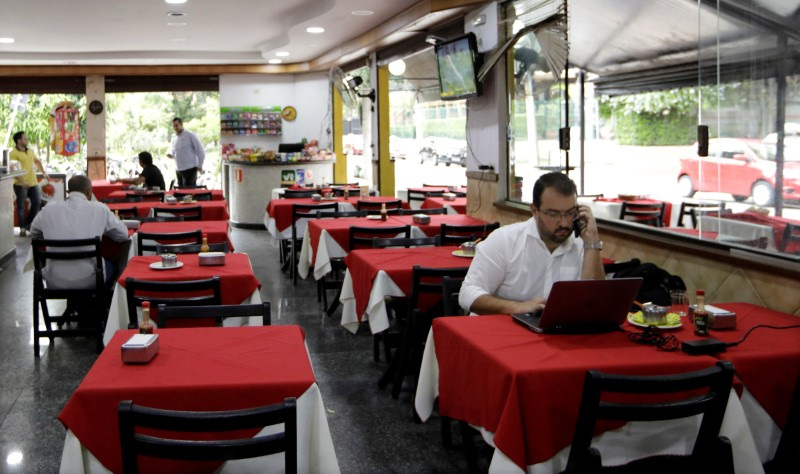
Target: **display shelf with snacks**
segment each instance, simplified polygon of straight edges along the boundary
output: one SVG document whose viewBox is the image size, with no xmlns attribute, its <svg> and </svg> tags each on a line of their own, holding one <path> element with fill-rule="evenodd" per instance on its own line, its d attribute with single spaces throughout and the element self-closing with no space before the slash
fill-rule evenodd
<svg viewBox="0 0 800 474">
<path fill-rule="evenodd" d="M 282 132 L 282 119 L 280 106 L 263 108 L 259 107 L 220 107 L 221 132 L 221 136 L 279 136 Z"/>
</svg>

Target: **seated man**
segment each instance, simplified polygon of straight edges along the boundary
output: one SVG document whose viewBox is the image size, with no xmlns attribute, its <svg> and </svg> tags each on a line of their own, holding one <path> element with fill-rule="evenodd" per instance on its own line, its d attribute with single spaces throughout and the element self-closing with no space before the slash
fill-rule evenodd
<svg viewBox="0 0 800 474">
<path fill-rule="evenodd" d="M 478 244 L 476 253 L 459 294 L 459 303 L 462 308 L 476 314 L 508 314 L 529 313 L 543 308 L 553 283 L 560 280 L 605 279 L 600 252 L 602 248 L 595 220 L 589 207 L 577 204 L 577 191 L 574 182 L 562 172 L 543 174 L 535 183 L 533 193 L 532 218 L 527 221 L 505 226 L 491 233 L 486 240 Z M 579 224 L 581 242 L 574 236 L 573 229 L 577 219 Z"/>
<path fill-rule="evenodd" d="M 92 183 L 86 176 L 76 175 L 68 180 L 68 198 L 62 202 L 51 202 L 35 218 L 31 227 L 31 233 L 34 238 L 60 240 L 75 239 L 85 239 L 107 235 L 114 241 L 122 242 L 128 239 L 128 228 L 102 203 L 90 201 L 92 194 Z M 48 261 L 43 274 L 49 288 L 84 289 L 94 287 L 94 263 L 88 259 L 84 261 Z M 105 275 L 106 283 L 116 278 L 116 269 L 111 262 L 105 261 Z"/>
<path fill-rule="evenodd" d="M 149 152 L 143 151 L 138 154 L 139 163 L 142 168 L 142 170 L 139 176 L 135 178 L 126 178 L 120 179 L 117 181 L 128 184 L 140 185 L 144 182 L 146 188 L 151 188 L 158 187 L 161 191 L 165 190 L 165 182 L 162 174 L 158 167 L 154 166 L 152 156 Z"/>
</svg>

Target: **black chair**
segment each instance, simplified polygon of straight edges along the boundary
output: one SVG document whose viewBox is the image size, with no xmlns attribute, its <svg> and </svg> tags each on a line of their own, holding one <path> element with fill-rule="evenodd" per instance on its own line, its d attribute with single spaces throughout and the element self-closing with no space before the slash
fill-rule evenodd
<svg viewBox="0 0 800 474">
<path fill-rule="evenodd" d="M 411 225 L 404 226 L 382 227 L 367 227 L 353 226 L 349 228 L 348 251 L 366 248 L 373 248 L 373 239 L 378 238 L 394 237 L 411 238 Z"/>
<path fill-rule="evenodd" d="M 440 239 L 439 235 L 434 237 L 402 238 L 376 238 L 372 240 L 373 248 L 379 249 L 388 248 L 394 248 L 401 247 L 405 248 L 416 247 L 436 247 L 440 246 Z"/>
<path fill-rule="evenodd" d="M 297 260 L 301 245 L 303 240 L 302 235 L 298 234 L 297 224 L 299 220 L 314 218 L 319 211 L 335 211 L 339 208 L 337 203 L 328 203 L 324 204 L 293 204 L 291 218 L 291 238 L 289 251 L 290 253 L 290 270 L 293 281 L 293 285 L 297 285 Z"/>
<path fill-rule="evenodd" d="M 52 348 L 56 337 L 66 337 L 89 336 L 95 337 L 97 353 L 103 349 L 102 339 L 105 321 L 107 314 L 108 289 L 105 285 L 103 270 L 104 266 L 101 254 L 101 239 L 98 237 L 90 239 L 68 240 L 48 240 L 31 239 L 34 266 L 33 319 L 33 330 L 34 354 L 37 359 L 40 355 L 40 337 L 48 337 Z M 44 270 L 49 262 L 75 262 L 80 260 L 91 260 L 94 267 L 94 284 L 92 288 L 84 289 L 64 289 L 48 288 L 44 278 Z M 47 303 L 48 299 L 68 300 L 67 310 L 61 316 L 51 316 Z M 63 328 L 64 324 L 81 322 L 77 328 Z M 39 323 L 40 307 L 45 328 L 41 329 Z M 58 328 L 53 330 L 54 322 Z"/>
<path fill-rule="evenodd" d="M 782 241 L 779 250 L 782 252 L 787 252 L 792 242 L 800 242 L 800 225 L 792 224 L 787 224 L 784 230 Z"/>
<path fill-rule="evenodd" d="M 179 202 L 189 196 L 196 201 L 212 201 L 212 191 L 199 192 L 195 193 L 181 192 L 176 190 L 173 195 Z"/>
<path fill-rule="evenodd" d="M 413 201 L 417 201 L 421 203 L 425 201 L 429 197 L 440 197 L 444 195 L 444 191 L 415 191 L 409 190 L 407 199 L 410 205 Z"/>
<path fill-rule="evenodd" d="M 137 207 L 133 206 L 132 207 L 120 208 L 115 208 L 112 212 L 119 216 L 120 219 L 134 219 L 138 216 L 138 212 Z"/>
<path fill-rule="evenodd" d="M 182 254 L 200 254 L 202 244 L 191 243 L 191 244 L 158 245 L 157 244 L 155 254 L 160 255 L 165 253 Z M 230 248 L 227 242 L 223 242 L 219 243 L 214 243 L 208 244 L 208 252 L 217 252 L 230 253 Z"/>
<path fill-rule="evenodd" d="M 163 202 L 164 198 L 164 191 L 149 191 L 145 194 L 138 194 L 131 192 L 126 193 L 126 198 L 140 198 L 144 202 Z"/>
<path fill-rule="evenodd" d="M 199 461 L 225 461 L 258 457 L 285 452 L 285 473 L 297 473 L 297 419 L 295 398 L 286 398 L 283 403 L 263 407 L 232 411 L 196 412 L 165 410 L 139 406 L 128 400 L 119 402 L 118 412 L 123 473 L 134 474 L 138 472 L 138 455 L 157 458 Z M 284 432 L 262 436 L 212 441 L 205 440 L 201 441 L 162 437 L 161 431 L 173 432 L 177 437 L 179 433 L 198 432 L 229 432 L 239 430 L 259 429 L 284 423 Z M 137 428 L 159 429 L 159 437 L 137 433 Z"/>
<path fill-rule="evenodd" d="M 443 309 L 443 316 L 462 316 L 467 313 L 460 307 L 458 300 L 460 291 L 464 278 L 456 278 L 449 276 L 443 276 L 442 281 Z"/>
<path fill-rule="evenodd" d="M 358 200 L 356 203 L 356 207 L 359 211 L 363 210 L 370 211 L 381 211 L 381 210 L 385 204 L 387 211 L 392 210 L 397 210 L 401 209 L 402 204 L 401 200 L 397 199 L 398 200 L 380 201 L 368 201 Z"/>
<path fill-rule="evenodd" d="M 158 324 L 159 328 L 167 328 L 169 320 L 191 320 L 189 321 L 214 319 L 217 327 L 222 327 L 224 319 L 230 317 L 243 317 L 262 316 L 262 325 L 267 326 L 271 324 L 271 306 L 269 302 L 263 302 L 259 304 L 226 305 L 210 306 L 176 306 L 158 305 Z"/>
<path fill-rule="evenodd" d="M 412 283 L 411 290 L 408 300 L 408 312 L 405 322 L 402 326 L 400 346 L 392 357 L 389 367 L 380 380 L 378 385 L 381 389 L 385 388 L 389 381 L 393 379 L 392 398 L 398 399 L 406 374 L 411 374 L 414 382 L 410 392 L 414 393 L 425 342 L 433 318 L 442 315 L 441 304 L 433 307 L 423 312 L 419 308 L 420 296 L 424 294 L 442 296 L 442 279 L 446 276 L 453 278 L 465 278 L 469 267 L 459 268 L 427 268 L 419 266 L 414 266 L 412 272 Z"/>
<path fill-rule="evenodd" d="M 366 217 L 368 212 L 364 211 L 318 211 L 316 215 L 316 219 L 327 218 L 351 218 Z"/>
<path fill-rule="evenodd" d="M 136 232 L 137 240 L 137 256 L 143 256 L 145 251 L 157 253 L 159 246 L 166 246 L 165 242 L 170 242 L 174 244 L 185 244 L 187 243 L 202 244 L 202 231 L 199 229 L 193 231 L 169 233 Z M 155 244 L 144 244 L 145 240 L 155 241 Z"/>
<path fill-rule="evenodd" d="M 178 216 L 182 217 L 184 221 L 202 221 L 202 206 L 194 206 L 190 207 L 172 207 L 168 208 L 162 207 L 153 207 L 153 217 L 168 216 Z"/>
<path fill-rule="evenodd" d="M 398 215 L 402 216 L 409 215 L 419 214 L 432 215 L 447 215 L 447 209 L 442 207 L 442 208 L 417 209 L 399 209 Z"/>
<path fill-rule="evenodd" d="M 174 184 L 174 180 L 173 180 L 170 185 L 170 189 L 178 190 L 183 189 L 207 189 L 207 185 L 181 185 L 175 186 Z"/>
<path fill-rule="evenodd" d="M 499 221 L 491 224 L 479 225 L 473 225 L 465 226 L 442 224 L 440 234 L 442 246 L 455 245 L 459 245 L 465 242 L 474 241 L 479 238 L 484 239 L 492 232 L 500 227 Z"/>
<path fill-rule="evenodd" d="M 182 216 L 171 216 L 149 217 L 139 217 L 138 216 L 130 219 L 139 221 L 140 223 L 157 222 L 181 222 L 184 220 Z"/>
<path fill-rule="evenodd" d="M 662 227 L 664 222 L 664 218 L 666 202 L 654 203 L 634 203 L 623 200 L 620 212 L 620 220 L 626 220 L 657 227 Z"/>
<path fill-rule="evenodd" d="M 125 198 L 113 198 L 107 197 L 102 199 L 102 202 L 105 204 L 132 203 L 133 202 L 143 202 L 144 200 L 142 196 L 128 193 Z"/>
<path fill-rule="evenodd" d="M 643 376 L 614 375 L 591 370 L 586 373 L 580 409 L 565 473 L 630 472 L 690 472 L 733 473 L 733 462 L 730 442 L 719 434 L 731 388 L 735 367 L 728 361 L 719 361 L 715 366 L 695 372 L 671 375 Z M 684 418 L 703 413 L 701 425 L 691 454 L 687 456 L 652 456 L 632 461 L 622 466 L 604 467 L 598 450 L 590 447 L 597 420 L 636 421 L 660 421 Z M 646 403 L 623 403 L 602 400 L 602 395 L 608 393 L 623 393 L 633 395 L 676 394 L 705 389 L 701 395 L 693 395 L 677 400 L 672 397 L 668 401 L 654 402 L 650 397 Z"/>
<path fill-rule="evenodd" d="M 684 217 L 690 216 L 693 228 L 697 228 L 697 223 L 700 215 L 715 216 L 719 216 L 731 211 L 727 209 L 724 201 L 715 204 L 709 203 L 701 203 L 685 201 L 681 203 L 677 224 L 678 227 L 685 227 Z"/>
<path fill-rule="evenodd" d="M 284 193 L 280 197 L 285 199 L 294 198 L 311 198 L 313 194 L 318 193 L 320 190 L 302 190 L 284 189 Z"/>
<path fill-rule="evenodd" d="M 339 304 L 339 298 L 344 279 L 344 274 L 347 269 L 343 258 L 330 258 L 331 271 L 317 281 L 318 302 L 322 303 L 325 312 L 328 316 L 332 316 Z M 332 218 L 353 218 L 366 217 L 367 211 L 319 211 L 315 214 L 317 219 Z M 330 290 L 336 290 L 336 296 L 329 306 L 327 295 Z"/>
<path fill-rule="evenodd" d="M 152 309 L 161 304 L 171 306 L 191 306 L 212 305 L 217 306 L 221 304 L 220 278 L 216 276 L 209 279 L 186 281 L 149 281 L 126 278 L 125 284 L 129 322 L 128 329 L 138 329 L 138 317 L 136 308 L 141 306 L 142 302 L 149 301 Z M 154 296 L 167 294 L 172 295 L 181 293 L 192 296 L 169 297 L 165 296 Z"/>
<path fill-rule="evenodd" d="M 764 465 L 766 474 L 786 474 L 795 472 L 800 464 L 800 376 L 799 374 L 797 380 L 786 423 L 773 459 Z"/>
</svg>

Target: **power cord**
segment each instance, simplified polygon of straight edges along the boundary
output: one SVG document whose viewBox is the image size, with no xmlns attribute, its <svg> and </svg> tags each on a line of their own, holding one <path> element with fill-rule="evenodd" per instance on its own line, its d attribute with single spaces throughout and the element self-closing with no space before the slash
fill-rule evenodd
<svg viewBox="0 0 800 474">
<path fill-rule="evenodd" d="M 775 329 L 779 330 L 786 329 L 800 328 L 800 325 L 778 326 L 764 324 L 760 324 L 750 328 L 739 341 L 734 342 L 726 343 L 726 347 L 733 347 L 738 345 L 745 341 L 745 340 L 755 329 L 762 328 Z"/>
<path fill-rule="evenodd" d="M 637 343 L 648 345 L 652 345 L 662 351 L 671 352 L 676 351 L 680 348 L 680 344 L 677 338 L 673 335 L 664 334 L 660 329 L 653 327 L 647 327 L 641 332 L 633 332 L 622 329 L 623 332 L 627 333 L 630 340 Z"/>
</svg>

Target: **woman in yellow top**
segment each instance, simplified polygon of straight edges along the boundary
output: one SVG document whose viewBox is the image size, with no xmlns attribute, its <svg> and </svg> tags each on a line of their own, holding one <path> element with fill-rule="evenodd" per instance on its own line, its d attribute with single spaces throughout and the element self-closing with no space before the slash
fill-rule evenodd
<svg viewBox="0 0 800 474">
<path fill-rule="evenodd" d="M 24 132 L 17 132 L 12 136 L 16 147 L 9 153 L 9 159 L 18 161 L 26 174 L 15 178 L 13 187 L 16 195 L 16 208 L 18 223 L 20 230 L 20 236 L 25 236 L 32 222 L 39 210 L 41 201 L 41 195 L 34 167 L 34 163 L 46 180 L 49 178 L 41 162 L 32 151 L 28 148 L 29 142 Z M 25 204 L 26 198 L 30 199 L 30 207 L 27 220 L 25 214 Z"/>
</svg>

